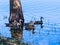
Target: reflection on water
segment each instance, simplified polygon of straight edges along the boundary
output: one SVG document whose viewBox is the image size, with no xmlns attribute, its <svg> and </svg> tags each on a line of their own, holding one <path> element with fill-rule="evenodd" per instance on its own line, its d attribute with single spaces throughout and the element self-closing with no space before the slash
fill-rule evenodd
<svg viewBox="0 0 60 45">
<path fill-rule="evenodd" d="M 14 38 L 22 40 L 22 38 L 23 30 L 19 29 L 11 29 L 10 32 L 11 30 L 11 34 L 12 38 Z"/>
<path fill-rule="evenodd" d="M 60 43 L 60 35 L 59 37 L 60 33 L 60 25 L 53 25 L 49 24 L 48 26 L 48 24 L 44 24 L 42 29 L 40 26 L 41 25 L 33 25 L 35 26 L 35 30 L 25 30 L 25 28 L 23 28 L 23 30 L 18 29 L 16 30 L 11 29 L 6 27 L 1 26 L 0 29 L 0 33 L 3 35 L 1 36 L 10 37 L 10 34 L 12 38 L 15 38 L 20 40 L 31 45 L 49 45 L 49 44 L 52 45 L 60 45 L 59 41 Z M 44 43 L 45 44 L 43 44 L 43 43 Z"/>
</svg>

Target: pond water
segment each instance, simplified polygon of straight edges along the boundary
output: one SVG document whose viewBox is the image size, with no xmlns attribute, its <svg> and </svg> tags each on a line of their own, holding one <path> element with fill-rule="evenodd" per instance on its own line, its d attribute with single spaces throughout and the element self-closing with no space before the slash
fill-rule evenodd
<svg viewBox="0 0 60 45">
<path fill-rule="evenodd" d="M 35 30 L 34 31 L 35 33 L 33 35 L 32 30 L 25 30 L 24 28 L 22 35 L 22 41 L 31 45 L 60 45 L 60 35 L 59 37 L 60 33 L 60 25 L 56 25 L 55 23 L 55 25 L 49 24 L 42 24 L 45 26 L 42 28 L 40 28 L 40 25 L 35 25 Z M 9 27 L 1 26 L 0 25 L 0 30 L 1 36 L 7 37 L 11 37 L 11 32 Z"/>
<path fill-rule="evenodd" d="M 57 1 L 55 0 L 51 1 L 53 0 L 48 0 L 50 1 L 46 0 L 47 1 L 41 0 L 32 0 L 34 1 L 30 0 L 25 1 L 27 0 L 21 0 L 22 7 L 24 16 L 25 22 L 28 22 L 32 20 L 32 21 L 36 21 L 40 19 L 41 15 L 42 16 L 44 17 L 43 22 L 44 22 L 43 26 L 45 27 L 41 28 L 40 29 L 40 25 L 35 25 L 35 31 L 34 29 L 35 33 L 33 34 L 32 35 L 32 30 L 28 31 L 28 30 L 23 29 L 22 40 L 23 42 L 28 43 L 31 45 L 60 45 L 60 20 L 59 22 L 60 14 L 60 1 L 58 0 Z M 0 3 L 0 35 L 6 37 L 11 37 L 11 35 L 10 28 L 5 26 L 5 23 L 8 23 L 9 11 L 9 0 L 5 0 L 3 1 L 1 0 Z M 34 18 L 35 18 L 35 19 L 34 20 Z"/>
</svg>

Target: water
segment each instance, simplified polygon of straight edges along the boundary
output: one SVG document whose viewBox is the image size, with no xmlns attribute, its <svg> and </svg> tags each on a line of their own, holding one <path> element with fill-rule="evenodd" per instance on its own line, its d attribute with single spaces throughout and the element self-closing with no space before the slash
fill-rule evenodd
<svg viewBox="0 0 60 45">
<path fill-rule="evenodd" d="M 24 28 L 23 33 L 22 35 L 24 35 L 22 37 L 22 41 L 31 45 L 60 45 L 60 35 L 59 37 L 60 33 L 60 28 L 56 28 L 59 26 L 49 24 L 48 26 L 48 24 L 44 24 L 44 26 L 41 30 L 40 25 L 35 25 L 35 30 L 34 31 L 35 33 L 33 35 L 32 30 L 28 31 L 30 30 L 25 30 Z M 10 37 L 11 37 L 11 35 L 10 28 L 4 26 L 0 26 L 0 30 L 1 36 Z M 55 26 L 56 26 L 56 27 L 55 28 Z"/>
<path fill-rule="evenodd" d="M 41 19 L 40 18 L 42 15 L 44 17 L 43 22 L 44 20 L 44 25 L 43 23 L 44 26 L 41 30 L 40 25 L 35 25 L 35 32 L 36 33 L 32 34 L 32 30 L 30 31 L 28 31 L 24 29 L 23 32 L 23 37 L 22 38 L 23 42 L 27 43 L 31 45 L 60 45 L 60 20 L 59 22 L 60 14 L 60 1 L 58 0 L 57 1 L 55 0 L 51 1 L 53 0 L 48 0 L 50 1 L 46 0 L 45 1 L 43 0 L 32 0 L 34 1 L 30 0 L 25 1 L 27 0 L 21 0 L 22 7 L 24 16 L 25 22 L 28 22 L 32 20 L 32 21 L 36 21 Z M 2 1 L 2 0 L 0 2 L 0 30 L 1 36 L 7 37 L 11 37 L 11 35 L 10 28 L 5 26 L 5 23 L 8 23 L 9 11 L 9 0 L 6 0 Z M 37 17 L 38 17 L 38 18 L 37 19 Z M 34 18 L 35 18 L 35 19 L 34 20 Z"/>
</svg>

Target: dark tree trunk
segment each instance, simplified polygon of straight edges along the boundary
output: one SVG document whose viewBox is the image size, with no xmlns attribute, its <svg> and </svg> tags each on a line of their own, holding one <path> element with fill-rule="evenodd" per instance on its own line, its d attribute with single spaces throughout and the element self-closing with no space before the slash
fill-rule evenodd
<svg viewBox="0 0 60 45">
<path fill-rule="evenodd" d="M 19 19 L 22 19 L 22 22 L 24 22 L 24 19 L 22 9 L 21 2 L 18 0 L 10 0 L 10 14 L 9 19 L 9 23 L 11 23 L 15 20 L 19 22 Z M 14 1 L 17 1 L 15 4 L 14 5 Z M 17 5 L 17 3 L 18 1 L 19 5 Z M 13 7 L 17 7 L 18 8 L 13 8 Z"/>
</svg>

